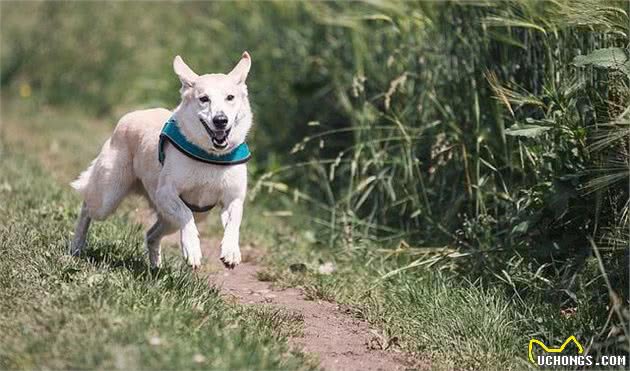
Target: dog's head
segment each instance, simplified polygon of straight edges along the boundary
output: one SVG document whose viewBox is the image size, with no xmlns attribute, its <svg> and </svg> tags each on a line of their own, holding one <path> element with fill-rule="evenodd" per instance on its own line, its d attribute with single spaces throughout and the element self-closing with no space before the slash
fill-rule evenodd
<svg viewBox="0 0 630 371">
<path fill-rule="evenodd" d="M 176 56 L 173 63 L 173 67 L 182 84 L 181 93 L 182 101 L 176 111 L 177 119 L 180 124 L 182 132 L 194 143 L 212 152 L 219 153 L 225 153 L 244 141 L 252 123 L 252 115 L 248 99 L 246 79 L 251 66 L 251 56 L 245 51 L 240 60 L 228 74 L 207 74 L 199 76 L 189 67 L 184 62 L 180 56 Z"/>
</svg>

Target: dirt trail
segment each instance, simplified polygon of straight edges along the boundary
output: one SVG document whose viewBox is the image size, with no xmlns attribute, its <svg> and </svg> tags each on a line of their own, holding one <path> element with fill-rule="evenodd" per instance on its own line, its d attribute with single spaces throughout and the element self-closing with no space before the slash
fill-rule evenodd
<svg viewBox="0 0 630 371">
<path fill-rule="evenodd" d="M 306 300 L 301 291 L 292 288 L 275 290 L 270 283 L 257 280 L 256 275 L 259 266 L 249 259 L 245 259 L 250 261 L 243 263 L 233 270 L 222 270 L 208 278 L 210 282 L 221 287 L 223 292 L 234 297 L 242 304 L 259 304 L 276 306 L 288 311 L 301 314 L 304 320 L 303 336 L 290 339 L 292 345 L 317 356 L 321 363 L 321 367 L 326 370 L 397 370 L 407 368 L 411 366 L 404 358 L 402 354 L 370 348 L 373 336 L 367 323 L 353 318 L 335 304 L 329 302 Z M 204 256 L 218 262 L 218 243 L 206 243 L 202 244 Z"/>
<path fill-rule="evenodd" d="M 416 363 L 407 355 L 390 350 L 379 349 L 375 336 L 366 322 L 354 318 L 337 305 L 331 302 L 307 300 L 301 291 L 295 288 L 275 289 L 270 282 L 265 282 L 257 280 L 257 272 L 261 267 L 257 264 L 256 250 L 243 248 L 243 262 L 233 270 L 225 269 L 219 260 L 219 239 L 204 237 L 202 241 L 202 251 L 204 258 L 204 266 L 213 273 L 208 274 L 209 284 L 216 285 L 227 296 L 234 298 L 238 303 L 246 305 L 268 305 L 301 315 L 304 319 L 302 336 L 290 338 L 290 345 L 305 352 L 316 356 L 324 370 L 380 370 L 429 369 L 429 365 Z M 177 235 L 171 235 L 162 242 L 164 246 L 177 243 Z M 148 225 L 151 218 L 143 217 L 143 224 Z"/>
</svg>

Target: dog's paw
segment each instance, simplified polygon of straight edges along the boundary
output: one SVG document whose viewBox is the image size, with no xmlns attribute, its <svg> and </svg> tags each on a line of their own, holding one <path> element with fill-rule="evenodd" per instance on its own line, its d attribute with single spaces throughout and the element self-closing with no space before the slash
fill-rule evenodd
<svg viewBox="0 0 630 371">
<path fill-rule="evenodd" d="M 148 252 L 150 264 L 151 268 L 157 268 L 161 267 L 162 259 L 161 254 L 161 250 L 158 246 L 158 248 L 148 248 Z"/>
<path fill-rule="evenodd" d="M 188 265 L 194 269 L 200 268 L 201 264 L 201 252 L 199 248 L 195 249 L 194 248 L 192 249 L 183 249 L 183 253 L 184 259 L 187 263 Z"/>
<path fill-rule="evenodd" d="M 226 268 L 230 269 L 234 269 L 236 265 L 240 264 L 241 260 L 241 255 L 240 250 L 237 245 L 235 248 L 221 248 L 221 252 L 220 259 Z"/>
<path fill-rule="evenodd" d="M 81 252 L 85 246 L 85 241 L 79 239 L 78 241 L 75 237 L 70 243 L 69 248 L 68 250 L 70 255 L 76 257 L 80 256 Z"/>
<path fill-rule="evenodd" d="M 198 238 L 194 238 L 196 239 L 183 240 L 181 245 L 182 247 L 182 254 L 184 259 L 188 265 L 195 269 L 199 268 L 201 265 L 201 258 L 202 256 L 200 246 L 200 242 Z"/>
<path fill-rule="evenodd" d="M 71 256 L 76 257 L 80 256 L 81 252 L 81 248 L 72 243 L 70 246 L 68 251 Z"/>
</svg>

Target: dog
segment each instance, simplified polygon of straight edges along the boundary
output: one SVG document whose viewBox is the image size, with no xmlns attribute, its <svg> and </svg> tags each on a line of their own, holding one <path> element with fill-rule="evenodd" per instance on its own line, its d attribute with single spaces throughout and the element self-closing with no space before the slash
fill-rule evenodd
<svg viewBox="0 0 630 371">
<path fill-rule="evenodd" d="M 138 193 L 145 196 L 158 219 L 145 233 L 145 243 L 151 267 L 159 267 L 162 261 L 160 242 L 165 235 L 180 231 L 180 245 L 184 260 L 194 269 L 200 268 L 202 256 L 198 230 L 195 222 L 205 218 L 214 205 L 221 207 L 220 216 L 224 231 L 220 247 L 220 259 L 226 267 L 232 269 L 241 262 L 239 236 L 247 185 L 247 170 L 245 162 L 249 159 L 249 151 L 244 142 L 252 125 L 253 116 L 250 106 L 246 81 L 251 65 L 251 56 L 246 51 L 230 73 L 198 75 L 177 55 L 173 62 L 173 68 L 181 83 L 181 103 L 172 111 L 161 108 L 134 111 L 123 116 L 93 162 L 71 185 L 81 196 L 83 200 L 69 252 L 77 257 L 85 246 L 91 220 L 102 221 L 114 212 L 122 200 L 130 193 Z"/>
</svg>

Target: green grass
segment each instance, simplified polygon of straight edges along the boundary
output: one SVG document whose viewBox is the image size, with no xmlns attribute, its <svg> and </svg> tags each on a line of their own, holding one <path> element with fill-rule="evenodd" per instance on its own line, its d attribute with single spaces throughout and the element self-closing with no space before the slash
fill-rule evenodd
<svg viewBox="0 0 630 371">
<path fill-rule="evenodd" d="M 226 303 L 203 277 L 196 277 L 177 259 L 170 259 L 158 273 L 150 271 L 143 253 L 141 229 L 122 215 L 93 227 L 85 259 L 77 259 L 66 255 L 67 241 L 76 216 L 78 201 L 66 187 L 60 187 L 30 159 L 14 152 L 11 146 L 0 154 L 0 272 L 0 359 L 0 369 L 52 368 L 57 369 L 95 368 L 104 369 L 297 369 L 314 367 L 301 354 L 289 351 L 286 336 L 300 334 L 301 326 L 299 319 L 271 308 L 245 307 Z"/>
</svg>

